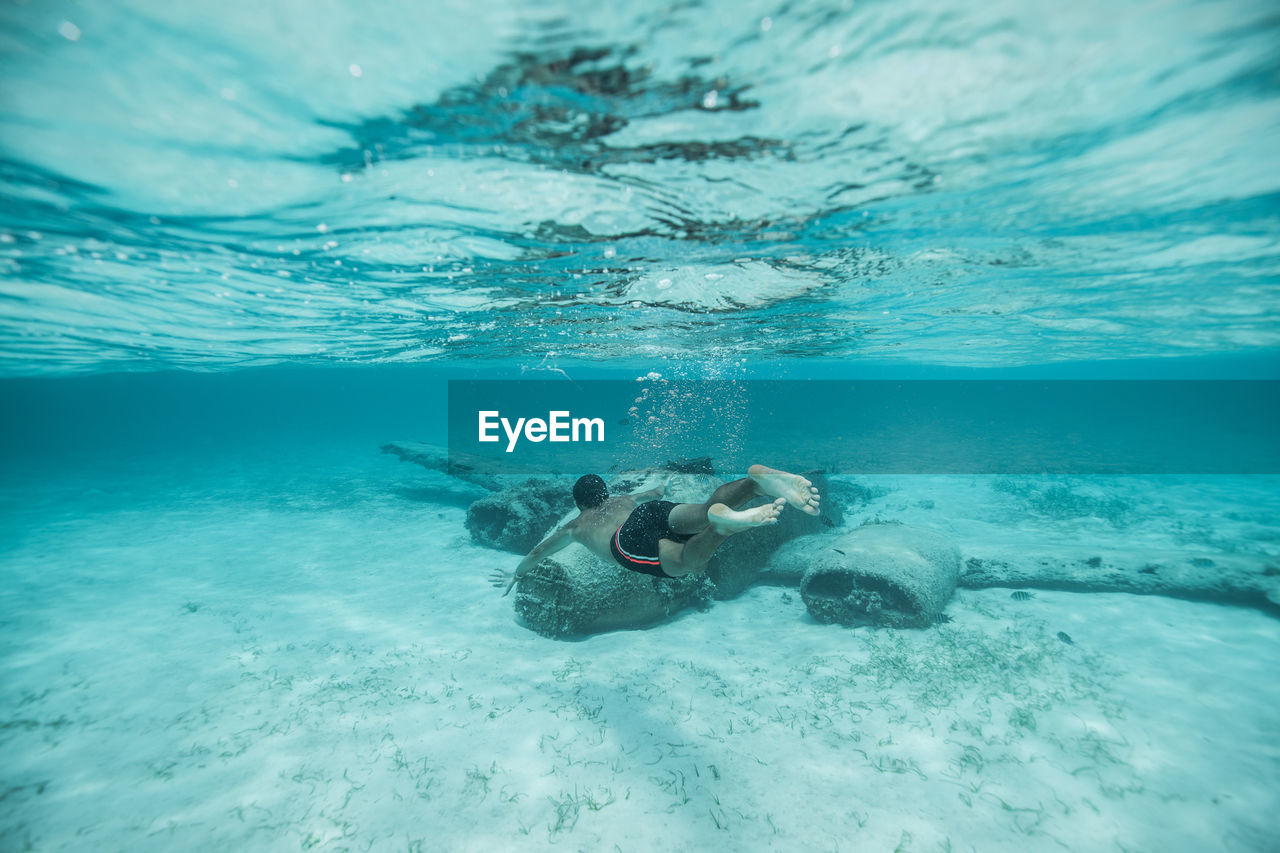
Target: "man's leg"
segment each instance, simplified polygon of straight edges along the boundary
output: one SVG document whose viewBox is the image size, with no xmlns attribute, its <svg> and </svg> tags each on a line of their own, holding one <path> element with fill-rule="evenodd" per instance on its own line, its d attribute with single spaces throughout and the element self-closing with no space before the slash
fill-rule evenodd
<svg viewBox="0 0 1280 853">
<path fill-rule="evenodd" d="M 701 571 L 706 567 L 715 551 L 729 536 L 748 529 L 775 523 L 786 502 L 782 497 L 771 503 L 741 511 L 733 509 L 722 503 L 716 503 L 706 512 L 708 527 L 683 544 L 667 539 L 659 540 L 659 557 L 662 569 L 667 574 L 674 577 Z M 703 505 L 682 505 L 700 507 Z"/>
<path fill-rule="evenodd" d="M 805 477 L 756 464 L 749 468 L 748 477 L 722 485 L 703 504 L 679 504 L 670 512 L 668 524 L 673 532 L 686 535 L 699 533 L 707 529 L 709 522 L 708 515 L 713 506 L 721 503 L 734 511 L 758 495 L 781 498 L 812 516 L 820 513 L 818 492 Z"/>
<path fill-rule="evenodd" d="M 723 485 L 717 488 L 706 502 L 698 504 L 687 503 L 679 504 L 673 508 L 668 518 L 668 524 L 673 532 L 684 535 L 697 534 L 707 529 L 709 524 L 708 513 L 713 505 L 722 504 L 736 510 L 759 494 L 755 481 L 749 478 L 743 478 Z"/>
</svg>

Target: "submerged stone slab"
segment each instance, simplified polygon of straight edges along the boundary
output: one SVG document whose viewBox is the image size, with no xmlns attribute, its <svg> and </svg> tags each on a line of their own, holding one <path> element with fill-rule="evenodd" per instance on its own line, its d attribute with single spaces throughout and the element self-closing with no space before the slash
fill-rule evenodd
<svg viewBox="0 0 1280 853">
<path fill-rule="evenodd" d="M 1215 484 L 1173 480 L 1165 486 L 1150 482 L 1110 482 L 1088 478 L 997 478 L 988 485 L 993 494 L 984 494 L 980 478 L 966 494 L 943 487 L 936 503 L 951 509 L 934 514 L 936 523 L 920 512 L 935 509 L 934 497 L 896 487 L 885 501 L 885 490 L 872 490 L 838 477 L 835 489 L 848 483 L 866 495 L 865 509 L 852 499 L 844 502 L 846 513 L 904 522 L 953 525 L 963 545 L 960 587 L 1058 590 L 1076 592 L 1119 592 L 1251 607 L 1280 618 L 1280 534 L 1268 501 L 1247 505 L 1218 493 Z M 803 571 L 784 576 L 775 562 L 763 581 L 796 585 Z M 1003 526 L 1016 518 L 1016 530 L 1002 531 L 987 525 Z"/>
<path fill-rule="evenodd" d="M 1258 556 L 1190 551 L 1177 551 L 1141 548 L 1122 551 L 1095 548 L 1072 553 L 1035 554 L 999 552 L 968 556 L 958 584 L 966 588 L 1000 587 L 1050 589 L 1077 592 L 1120 592 L 1161 595 L 1182 599 L 1252 607 L 1280 617 L 1280 565 Z"/>
<path fill-rule="evenodd" d="M 925 627 L 935 623 L 955 591 L 961 567 L 960 552 L 948 538 L 935 531 L 895 524 L 866 525 L 840 534 L 805 539 L 785 545 L 773 558 L 780 574 L 793 574 L 803 567 L 800 593 L 811 615 L 820 622 L 850 625 L 868 624 L 895 627 Z"/>
<path fill-rule="evenodd" d="M 452 454 L 445 448 L 426 443 L 416 442 L 395 441 L 382 445 L 380 449 L 384 453 L 395 455 L 403 461 L 410 462 L 448 475 L 491 491 L 502 489 L 503 484 L 500 478 L 488 472 L 492 465 L 478 460 L 471 460 L 464 455 Z"/>
</svg>

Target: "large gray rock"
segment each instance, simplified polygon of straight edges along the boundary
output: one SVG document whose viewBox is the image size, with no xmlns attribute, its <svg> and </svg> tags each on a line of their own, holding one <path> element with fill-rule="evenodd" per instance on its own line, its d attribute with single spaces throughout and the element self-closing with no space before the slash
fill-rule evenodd
<svg viewBox="0 0 1280 853">
<path fill-rule="evenodd" d="M 502 489 L 472 503 L 468 509 L 465 523 L 474 540 L 484 545 L 520 554 L 526 554 L 543 539 L 573 506 L 571 481 L 531 479 L 519 485 Z"/>
<path fill-rule="evenodd" d="M 811 615 L 818 621 L 851 625 L 869 624 L 894 627 L 924 627 L 935 623 L 955 591 L 961 565 L 959 551 L 951 541 L 937 532 L 903 525 L 881 524 L 864 526 L 836 535 L 809 538 L 785 545 L 774 557 L 779 573 L 791 574 L 803 567 L 800 592 Z"/>
<path fill-rule="evenodd" d="M 613 562 L 605 563 L 584 548 L 572 547 L 539 564 L 520 580 L 515 591 L 515 610 L 522 623 L 542 635 L 555 638 L 569 637 L 620 629 L 644 627 L 691 606 L 705 606 L 712 596 L 713 586 L 704 573 L 676 579 L 661 579 L 627 570 Z"/>
</svg>

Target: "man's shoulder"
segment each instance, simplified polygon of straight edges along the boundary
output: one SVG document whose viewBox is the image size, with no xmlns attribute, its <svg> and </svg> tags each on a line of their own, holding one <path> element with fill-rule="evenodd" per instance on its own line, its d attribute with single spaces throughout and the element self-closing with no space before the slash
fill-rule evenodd
<svg viewBox="0 0 1280 853">
<path fill-rule="evenodd" d="M 577 530 L 593 528 L 601 524 L 613 524 L 620 516 L 624 521 L 626 516 L 637 506 L 637 502 L 630 496 L 613 496 L 597 507 L 584 511 L 580 511 L 578 515 L 566 524 L 565 528 Z"/>
</svg>

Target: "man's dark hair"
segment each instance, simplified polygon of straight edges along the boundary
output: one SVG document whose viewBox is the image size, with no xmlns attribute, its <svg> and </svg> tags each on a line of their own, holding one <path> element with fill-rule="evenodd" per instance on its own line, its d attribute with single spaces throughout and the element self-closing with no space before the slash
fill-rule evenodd
<svg viewBox="0 0 1280 853">
<path fill-rule="evenodd" d="M 579 509 L 593 508 L 602 504 L 609 496 L 608 487 L 602 478 L 594 474 L 589 474 L 578 479 L 573 488 L 573 497 Z"/>
</svg>

